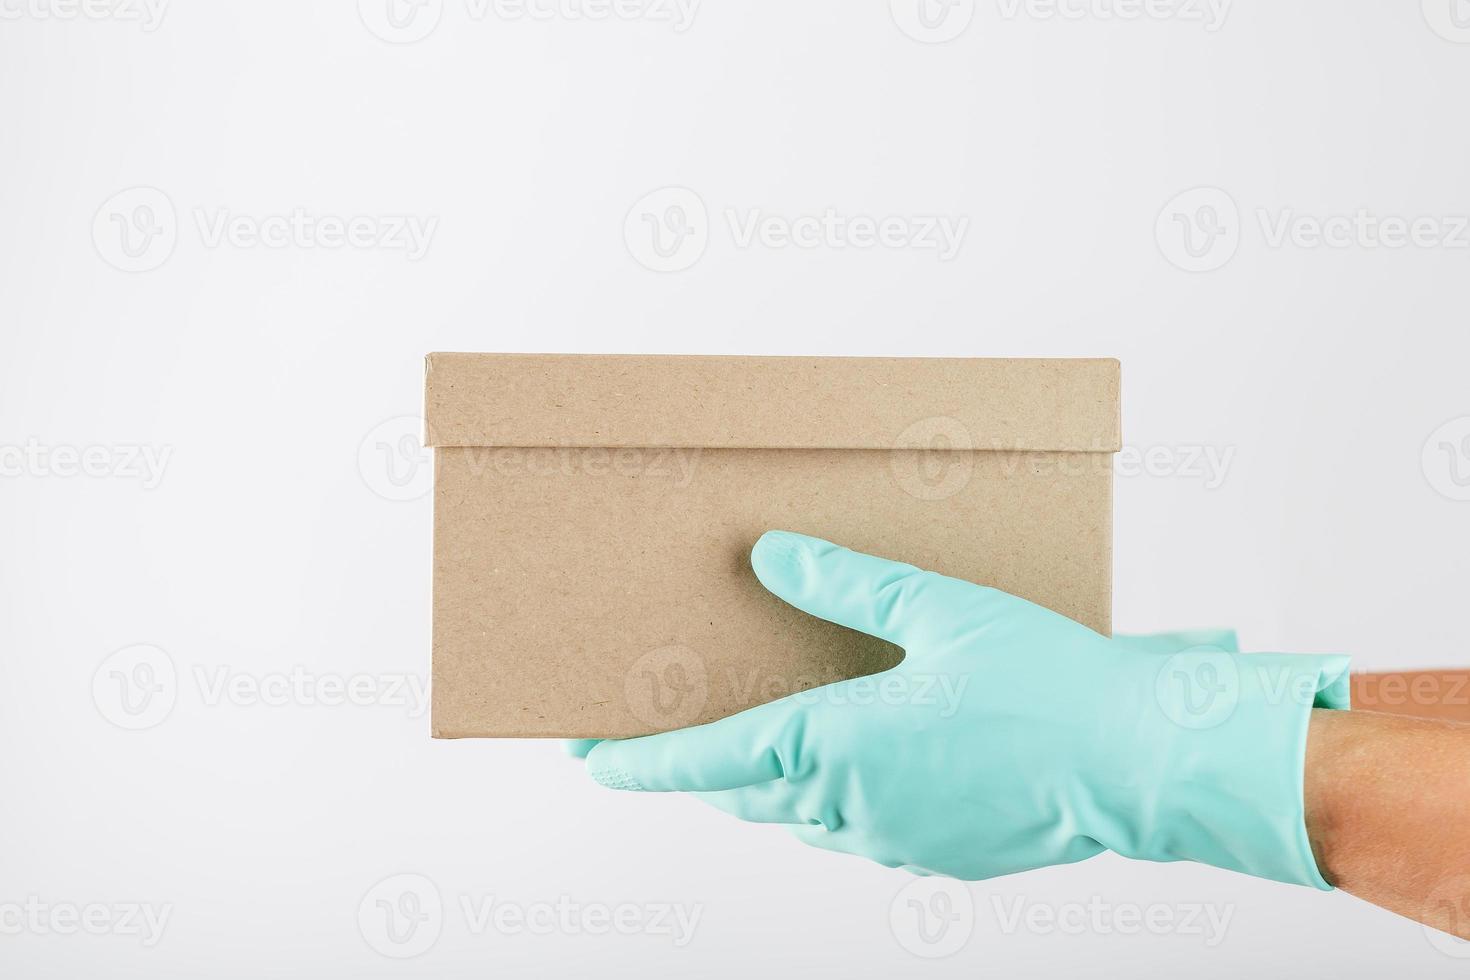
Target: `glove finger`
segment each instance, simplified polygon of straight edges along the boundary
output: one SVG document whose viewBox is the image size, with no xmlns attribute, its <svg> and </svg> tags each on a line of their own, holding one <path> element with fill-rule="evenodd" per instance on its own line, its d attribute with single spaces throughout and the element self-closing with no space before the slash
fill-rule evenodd
<svg viewBox="0 0 1470 980">
<path fill-rule="evenodd" d="M 699 799 L 739 819 L 749 822 L 779 824 L 803 824 L 807 822 L 798 816 L 795 795 L 790 784 L 784 778 L 730 790 L 695 794 Z"/>
<path fill-rule="evenodd" d="M 569 756 L 580 759 L 584 759 L 593 747 L 601 741 L 600 739 L 568 739 L 563 741 L 563 748 Z"/>
<path fill-rule="evenodd" d="M 784 777 L 786 760 L 793 759 L 798 726 L 791 724 L 801 707 L 789 698 L 768 703 L 709 724 L 632 739 L 602 741 L 591 749 L 585 760 L 592 779 L 609 788 L 642 791 L 678 791 L 707 792 L 733 789 Z"/>
<path fill-rule="evenodd" d="M 785 531 L 768 531 L 758 540 L 751 553 L 752 566 L 760 582 L 775 595 L 804 612 L 903 646 L 917 626 L 942 619 L 957 603 L 982 593 L 976 586 L 905 564 L 847 549 L 821 539 Z"/>
</svg>

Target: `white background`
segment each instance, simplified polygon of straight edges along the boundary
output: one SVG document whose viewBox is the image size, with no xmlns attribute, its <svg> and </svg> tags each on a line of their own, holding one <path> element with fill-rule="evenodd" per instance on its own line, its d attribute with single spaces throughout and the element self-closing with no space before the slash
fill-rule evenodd
<svg viewBox="0 0 1470 980">
<path fill-rule="evenodd" d="M 1360 669 L 1464 664 L 1464 593 L 1470 581 L 1466 361 L 1467 163 L 1470 51 L 1444 3 L 1236 2 L 1213 24 L 1165 1 L 1136 19 L 1096 2 L 1065 18 L 1007 0 L 933 7 L 930 32 L 905 2 L 704 3 L 685 24 L 552 7 L 546 20 L 461 0 L 431 3 L 395 32 L 382 1 L 175 3 L 144 24 L 134 7 L 0 0 L 0 558 L 0 973 L 16 977 L 661 975 L 1012 976 L 1463 975 L 1465 947 L 1433 944 L 1418 926 L 1355 901 L 1195 867 L 1095 861 L 963 888 L 944 950 L 913 935 L 903 874 L 799 846 L 779 829 L 743 826 L 691 800 L 616 794 L 596 787 L 552 743 L 429 740 L 426 721 L 385 689 L 392 677 L 427 673 L 429 508 L 423 463 L 396 438 L 413 427 L 427 350 L 1118 356 L 1124 363 L 1126 444 L 1159 460 L 1152 474 L 1118 476 L 1116 623 L 1126 631 L 1232 623 L 1249 649 L 1352 652 Z M 846 218 L 968 218 L 961 249 L 743 245 L 725 213 L 793 219 L 830 209 Z M 592 936 L 583 917 L 543 935 L 467 922 L 460 899 L 519 907 L 699 908 L 698 928 L 685 946 L 658 930 Z M 706 211 L 705 248 L 683 271 L 651 272 L 634 202 L 669 185 L 690 189 Z M 307 237 L 272 248 L 243 236 L 294 210 L 312 218 L 433 221 L 426 253 Z M 375 931 L 377 883 L 396 874 L 425 875 L 445 907 L 413 960 Z M 1282 216 L 1323 222 L 1358 210 L 1440 229 L 1437 239 L 1394 249 L 1355 231 L 1341 248 L 1272 238 Z M 156 945 L 116 921 L 105 935 L 69 934 L 9 914 L 25 905 L 149 904 L 170 914 Z M 385 685 L 368 705 L 213 694 L 220 678 L 267 683 L 293 671 Z M 141 643 L 173 709 L 134 732 L 110 685 Z M 1127 932 L 1127 910 L 1159 905 L 1179 919 L 1200 902 L 1231 915 L 1223 942 L 1180 927 Z M 1065 916 L 1074 903 L 1102 904 L 1104 928 L 1003 927 L 1017 901 Z M 1193 260 L 1179 237 L 1188 222 L 1225 232 Z M 119 221 L 163 232 L 125 255 Z M 1187 462 L 1207 449 L 1230 462 L 1213 480 Z M 168 455 L 160 473 L 129 463 L 141 451 Z M 210 235 L 221 215 L 239 220 L 240 236 Z"/>
</svg>

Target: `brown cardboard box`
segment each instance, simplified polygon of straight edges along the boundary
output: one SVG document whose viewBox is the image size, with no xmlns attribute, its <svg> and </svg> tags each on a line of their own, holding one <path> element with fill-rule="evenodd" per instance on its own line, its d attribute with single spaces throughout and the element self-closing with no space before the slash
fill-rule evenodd
<svg viewBox="0 0 1470 980">
<path fill-rule="evenodd" d="M 620 737 L 706 722 L 795 691 L 884 669 L 902 658 L 896 647 L 797 612 L 763 590 L 749 568 L 748 550 L 767 528 L 790 529 L 1013 592 L 1105 632 L 1110 630 L 1112 453 L 1119 449 L 1119 367 L 1114 360 L 501 355 L 449 353 L 427 357 L 426 442 L 435 448 L 432 726 L 435 737 L 512 736 Z"/>
</svg>

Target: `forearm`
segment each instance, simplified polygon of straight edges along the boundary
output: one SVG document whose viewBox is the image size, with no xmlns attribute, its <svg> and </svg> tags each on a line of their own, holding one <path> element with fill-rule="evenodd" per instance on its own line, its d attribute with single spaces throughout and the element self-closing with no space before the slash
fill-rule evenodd
<svg viewBox="0 0 1470 980">
<path fill-rule="evenodd" d="M 1466 722 L 1470 722 L 1470 670 L 1425 670 L 1419 671 L 1353 674 L 1352 679 L 1352 707 L 1357 710 Z"/>
<path fill-rule="evenodd" d="M 1304 798 L 1308 831 L 1319 867 L 1330 883 L 1369 902 L 1463 938 L 1470 938 L 1470 850 L 1464 846 L 1464 816 L 1470 809 L 1470 725 L 1362 711 L 1342 712 L 1315 710 L 1310 723 L 1305 767 Z"/>
</svg>

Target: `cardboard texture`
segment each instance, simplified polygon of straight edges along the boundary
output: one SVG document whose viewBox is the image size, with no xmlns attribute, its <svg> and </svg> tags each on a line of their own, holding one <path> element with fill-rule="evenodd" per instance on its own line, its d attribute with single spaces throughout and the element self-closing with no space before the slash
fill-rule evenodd
<svg viewBox="0 0 1470 980">
<path fill-rule="evenodd" d="M 1119 449 L 1119 364 L 1109 359 L 957 359 L 431 354 L 426 361 L 426 442 L 435 448 L 432 726 L 434 736 L 628 737 L 706 722 L 797 691 L 886 669 L 903 656 L 894 646 L 800 613 L 764 591 L 749 568 L 749 549 L 767 528 L 798 531 L 1019 594 L 1107 633 L 1110 629 L 1112 454 Z"/>
</svg>

